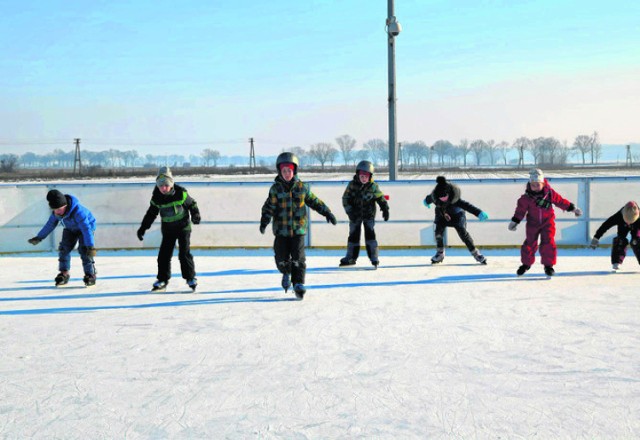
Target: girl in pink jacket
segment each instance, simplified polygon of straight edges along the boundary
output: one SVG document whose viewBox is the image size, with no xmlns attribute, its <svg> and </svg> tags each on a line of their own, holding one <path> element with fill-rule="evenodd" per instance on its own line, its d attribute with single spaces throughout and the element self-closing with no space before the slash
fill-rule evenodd
<svg viewBox="0 0 640 440">
<path fill-rule="evenodd" d="M 554 205 L 568 212 L 573 212 L 577 218 L 582 214 L 582 210 L 569 201 L 565 199 L 551 187 L 540 169 L 532 169 L 525 193 L 518 199 L 516 209 L 508 228 L 510 231 L 515 231 L 518 225 L 526 215 L 526 238 L 521 248 L 521 260 L 522 264 L 517 271 L 518 276 L 523 275 L 532 265 L 535 261 L 535 254 L 539 247 L 542 262 L 546 276 L 553 276 L 555 272 L 553 267 L 556 263 L 557 251 L 555 240 L 555 216 Z"/>
</svg>

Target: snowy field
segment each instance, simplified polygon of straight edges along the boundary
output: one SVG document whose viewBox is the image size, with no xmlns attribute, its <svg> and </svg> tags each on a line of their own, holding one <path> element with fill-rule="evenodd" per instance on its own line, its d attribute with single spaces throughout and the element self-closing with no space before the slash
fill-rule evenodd
<svg viewBox="0 0 640 440">
<path fill-rule="evenodd" d="M 518 250 L 485 250 L 490 264 L 480 266 L 462 249 L 449 250 L 443 265 L 428 265 L 433 250 L 381 251 L 381 268 L 372 272 L 365 257 L 353 269 L 337 269 L 341 251 L 308 250 L 308 294 L 302 302 L 282 292 L 270 250 L 194 251 L 200 284 L 198 293 L 188 293 L 174 256 L 174 276 L 166 293 L 148 293 L 156 271 L 155 252 L 102 252 L 97 256 L 98 284 L 90 289 L 82 286 L 79 256 L 74 251 L 71 284 L 64 289 L 51 286 L 58 267 L 56 254 L 6 255 L 1 257 L 0 288 L 0 439 L 197 439 L 442 438 L 481 439 L 554 438 L 627 439 L 640 438 L 640 267 L 632 255 L 626 259 L 621 273 L 611 273 L 607 249 L 560 250 L 556 277 L 547 280 L 538 263 L 522 278 L 514 276 L 520 260 Z"/>
</svg>

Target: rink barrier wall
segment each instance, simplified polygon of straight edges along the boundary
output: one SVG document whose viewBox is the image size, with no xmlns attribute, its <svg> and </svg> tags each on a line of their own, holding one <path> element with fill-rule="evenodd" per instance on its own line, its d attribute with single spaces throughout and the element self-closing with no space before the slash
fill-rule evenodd
<svg viewBox="0 0 640 440">
<path fill-rule="evenodd" d="M 7 253 L 56 250 L 61 237 L 62 227 L 58 226 L 50 236 L 36 247 L 26 241 L 36 235 L 51 214 L 44 196 L 49 190 L 55 188 L 66 194 L 74 194 L 97 218 L 96 245 L 98 249 L 127 249 L 158 248 L 161 238 L 159 217 L 147 232 L 143 243 L 137 239 L 136 232 L 149 205 L 153 183 L 111 181 L 99 182 L 0 184 L 1 215 L 0 236 L 0 252 Z M 177 179 L 178 183 L 187 188 L 189 194 L 197 200 L 202 216 L 202 223 L 193 227 L 191 242 L 193 248 L 264 248 L 273 246 L 271 224 L 263 236 L 258 230 L 261 210 L 272 182 L 203 182 Z M 628 201 L 640 199 L 640 177 L 549 178 L 554 189 L 585 211 L 580 218 L 556 208 L 557 242 L 558 246 L 583 246 L 589 243 L 593 234 L 600 224 Z M 517 247 L 524 241 L 524 221 L 515 232 L 508 231 L 507 226 L 514 212 L 517 200 L 525 191 L 526 179 L 491 178 L 487 179 L 469 179 L 454 181 L 462 190 L 462 198 L 488 213 L 490 219 L 482 223 L 473 215 L 467 214 L 468 229 L 478 247 Z M 435 243 L 433 226 L 434 208 L 428 209 L 421 202 L 435 187 L 434 180 L 411 180 L 407 181 L 378 181 L 383 192 L 389 196 L 390 220 L 384 223 L 379 212 L 376 223 L 376 233 L 380 247 L 433 247 Z M 337 226 L 329 225 L 321 215 L 311 211 L 306 245 L 316 247 L 345 247 L 348 234 L 348 220 L 340 199 L 349 180 L 339 181 L 309 181 L 312 191 L 330 207 L 338 219 Z M 447 227 L 446 246 L 464 246 L 453 229 Z M 603 245 L 609 244 L 616 231 L 614 227 L 600 240 Z"/>
</svg>

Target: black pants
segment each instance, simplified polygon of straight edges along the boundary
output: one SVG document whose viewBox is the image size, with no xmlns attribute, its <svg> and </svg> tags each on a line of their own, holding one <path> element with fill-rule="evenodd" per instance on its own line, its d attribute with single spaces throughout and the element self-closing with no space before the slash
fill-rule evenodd
<svg viewBox="0 0 640 440">
<path fill-rule="evenodd" d="M 444 241 L 443 237 L 444 231 L 446 227 L 453 227 L 462 241 L 466 245 L 467 249 L 471 252 L 475 249 L 475 245 L 472 238 L 466 229 L 466 218 L 461 218 L 454 222 L 435 222 L 435 234 L 436 244 L 437 248 L 444 248 Z"/>
<path fill-rule="evenodd" d="M 168 281 L 171 277 L 171 260 L 177 239 L 179 250 L 179 259 L 181 268 L 182 278 L 187 280 L 195 278 L 195 269 L 193 257 L 190 251 L 190 230 L 164 231 L 163 229 L 162 234 L 163 234 L 157 260 L 158 262 L 158 270 L 157 279 L 161 281 Z"/>
<path fill-rule="evenodd" d="M 286 273 L 291 274 L 291 282 L 293 285 L 305 283 L 306 267 L 305 240 L 305 236 L 284 237 L 276 236 L 274 242 L 274 250 L 276 266 L 281 273 Z"/>
<path fill-rule="evenodd" d="M 618 263 L 621 264 L 624 260 L 626 256 L 627 247 L 631 243 L 631 248 L 634 253 L 640 265 L 640 243 L 637 239 L 633 239 L 630 243 L 626 237 L 615 236 L 613 240 L 613 245 L 611 251 L 611 263 L 614 264 Z"/>
<path fill-rule="evenodd" d="M 375 219 L 366 219 L 359 221 L 349 221 L 349 234 L 348 238 L 346 259 L 357 260 L 359 254 L 362 229 L 364 227 L 365 244 L 368 256 L 372 262 L 378 262 L 378 245 L 375 232 Z"/>
</svg>

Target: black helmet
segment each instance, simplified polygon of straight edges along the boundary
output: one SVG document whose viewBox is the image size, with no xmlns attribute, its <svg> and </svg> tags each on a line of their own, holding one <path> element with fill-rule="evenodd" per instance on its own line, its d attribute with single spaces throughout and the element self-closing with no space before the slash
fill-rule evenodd
<svg viewBox="0 0 640 440">
<path fill-rule="evenodd" d="M 299 161 L 297 157 L 294 153 L 288 152 L 283 152 L 277 157 L 276 164 L 276 169 L 279 174 L 280 172 L 280 168 L 281 164 L 290 163 L 294 165 L 294 174 L 297 174 L 297 170 L 299 165 Z"/>
<path fill-rule="evenodd" d="M 364 160 L 359 162 L 356 168 L 356 173 L 359 171 L 364 171 L 369 173 L 373 176 L 374 170 L 374 166 L 370 161 Z"/>
</svg>

